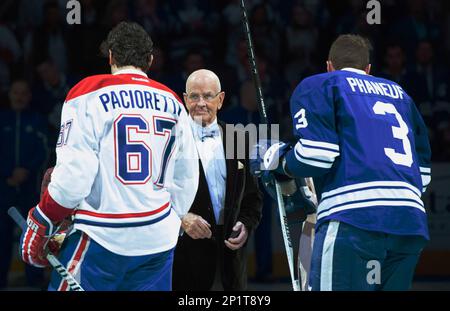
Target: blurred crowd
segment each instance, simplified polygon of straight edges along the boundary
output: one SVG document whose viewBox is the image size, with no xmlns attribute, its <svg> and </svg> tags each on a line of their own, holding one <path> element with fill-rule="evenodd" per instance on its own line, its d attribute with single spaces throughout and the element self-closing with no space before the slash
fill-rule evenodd
<svg viewBox="0 0 450 311">
<path fill-rule="evenodd" d="M 38 183 L 44 168 L 54 163 L 53 151 L 59 131 L 61 107 L 68 90 L 81 79 L 89 75 L 109 72 L 108 62 L 100 56 L 99 45 L 113 26 L 124 20 L 137 21 L 149 32 L 155 44 L 153 65 L 148 73 L 149 77 L 165 84 L 182 96 L 187 75 L 200 68 L 207 68 L 217 72 L 226 95 L 225 102 L 219 117 L 229 123 L 259 123 L 257 101 L 250 71 L 239 0 L 81 0 L 81 25 L 69 25 L 66 21 L 66 0 L 2 0 L 0 4 L 0 144 L 1 175 L 0 188 L 2 214 L 5 206 L 16 205 L 28 208 L 38 200 Z M 289 97 L 294 88 L 304 77 L 326 71 L 325 63 L 331 42 L 341 33 L 358 33 L 368 38 L 373 46 L 372 61 L 373 74 L 396 81 L 411 95 L 426 121 L 432 143 L 434 161 L 450 161 L 450 74 L 449 65 L 450 45 L 450 2 L 442 0 L 382 0 L 381 25 L 368 25 L 366 21 L 366 0 L 246 0 L 258 66 L 270 120 L 280 124 L 282 138 L 290 140 L 292 134 L 289 107 Z M 0 240 L 12 239 L 3 232 L 5 225 L 0 224 Z M 8 264 L 2 263 L 0 275 Z"/>
</svg>

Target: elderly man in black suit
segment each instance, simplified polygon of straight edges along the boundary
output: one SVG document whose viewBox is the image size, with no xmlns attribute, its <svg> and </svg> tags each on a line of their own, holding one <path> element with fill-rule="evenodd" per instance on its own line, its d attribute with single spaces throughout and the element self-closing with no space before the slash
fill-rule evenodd
<svg viewBox="0 0 450 311">
<path fill-rule="evenodd" d="M 258 224 L 261 217 L 262 199 L 255 179 L 250 175 L 248 159 L 248 133 L 241 133 L 228 129 L 224 123 L 217 120 L 217 112 L 221 108 L 225 95 L 221 88 L 219 78 L 211 71 L 203 69 L 193 72 L 187 79 L 184 99 L 190 115 L 192 127 L 200 160 L 200 174 L 198 191 L 188 214 L 183 217 L 182 222 L 183 233 L 176 246 L 173 273 L 173 290 L 245 290 L 247 286 L 247 264 L 246 245 L 250 234 Z M 236 135 L 245 135 L 245 146 L 237 145 Z M 244 156 L 241 160 L 236 154 L 244 149 Z M 224 142 L 232 142 L 229 147 Z M 228 148 L 232 148 L 233 152 L 229 152 Z"/>
</svg>

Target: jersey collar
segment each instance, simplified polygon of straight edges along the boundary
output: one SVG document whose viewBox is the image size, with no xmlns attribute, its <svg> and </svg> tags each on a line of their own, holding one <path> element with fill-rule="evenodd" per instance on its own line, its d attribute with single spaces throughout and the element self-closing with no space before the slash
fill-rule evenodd
<svg viewBox="0 0 450 311">
<path fill-rule="evenodd" d="M 128 68 L 129 69 L 120 69 L 116 71 L 113 75 L 124 74 L 136 74 L 147 77 L 147 75 L 143 72 L 141 70 Z"/>
<path fill-rule="evenodd" d="M 368 74 L 364 71 L 359 69 L 354 68 L 350 68 L 349 67 L 341 69 L 341 70 L 345 71 L 354 72 L 360 74 L 366 75 Z"/>
</svg>

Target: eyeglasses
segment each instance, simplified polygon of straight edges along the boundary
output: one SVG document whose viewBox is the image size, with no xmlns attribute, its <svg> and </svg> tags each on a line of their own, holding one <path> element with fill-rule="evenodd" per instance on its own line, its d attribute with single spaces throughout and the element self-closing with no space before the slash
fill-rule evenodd
<svg viewBox="0 0 450 311">
<path fill-rule="evenodd" d="M 219 92 L 214 95 L 215 94 L 209 93 L 201 94 L 193 93 L 189 94 L 185 93 L 184 94 L 190 101 L 195 102 L 199 102 L 202 97 L 204 101 L 209 102 L 216 98 L 221 92 L 220 90 Z"/>
</svg>

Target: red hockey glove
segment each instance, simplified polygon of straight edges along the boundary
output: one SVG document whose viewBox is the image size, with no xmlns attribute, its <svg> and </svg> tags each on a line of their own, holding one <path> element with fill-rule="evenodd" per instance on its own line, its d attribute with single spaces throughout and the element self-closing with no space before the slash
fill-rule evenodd
<svg viewBox="0 0 450 311">
<path fill-rule="evenodd" d="M 27 230 L 22 234 L 20 242 L 20 254 L 24 262 L 37 267 L 44 267 L 49 265 L 49 264 L 46 258 L 46 247 L 50 237 L 54 232 L 54 225 L 42 211 L 36 206 L 29 211 L 27 219 Z"/>
</svg>

